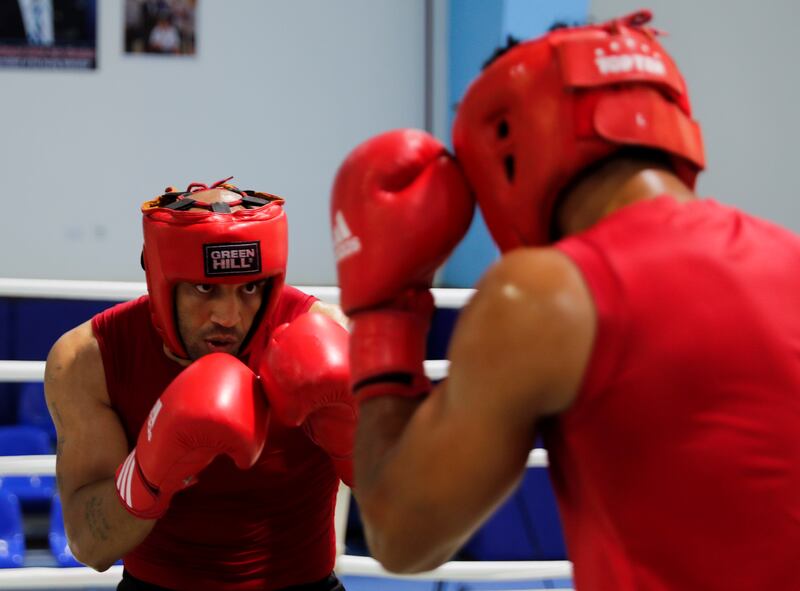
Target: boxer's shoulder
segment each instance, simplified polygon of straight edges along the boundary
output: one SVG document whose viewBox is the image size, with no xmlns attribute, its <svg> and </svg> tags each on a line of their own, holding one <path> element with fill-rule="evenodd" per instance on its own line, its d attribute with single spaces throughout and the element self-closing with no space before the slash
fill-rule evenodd
<svg viewBox="0 0 800 591">
<path fill-rule="evenodd" d="M 464 362 L 461 366 L 485 373 L 486 383 L 505 384 L 511 396 L 518 396 L 523 405 L 534 400 L 540 414 L 549 414 L 563 411 L 573 400 L 590 357 L 596 326 L 596 313 L 590 293 L 577 267 L 566 255 L 552 248 L 528 248 L 515 250 L 507 254 L 490 269 L 478 284 L 476 294 L 463 312 L 451 346 L 453 365 L 462 357 Z"/>
<path fill-rule="evenodd" d="M 46 363 L 44 381 L 46 393 L 49 399 L 53 397 L 88 397 L 102 403 L 109 404 L 102 358 L 98 342 L 92 330 L 91 321 L 87 321 L 67 332 L 58 339 L 49 352 Z"/>
<path fill-rule="evenodd" d="M 338 305 L 317 300 L 309 307 L 309 312 L 322 314 L 332 319 L 345 328 L 349 328 L 349 320 Z"/>
</svg>

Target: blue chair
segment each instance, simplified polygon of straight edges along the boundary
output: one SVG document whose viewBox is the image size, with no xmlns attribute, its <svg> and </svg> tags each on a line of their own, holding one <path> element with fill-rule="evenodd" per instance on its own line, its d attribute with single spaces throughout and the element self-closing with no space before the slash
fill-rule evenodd
<svg viewBox="0 0 800 591">
<path fill-rule="evenodd" d="M 52 501 L 50 517 L 50 527 L 48 537 L 50 549 L 59 567 L 79 567 L 83 565 L 76 560 L 68 544 L 63 521 L 63 513 L 59 495 L 55 494 Z"/>
<path fill-rule="evenodd" d="M 20 384 L 17 412 L 17 424 L 30 426 L 39 428 L 45 431 L 50 437 L 51 445 L 54 445 L 56 440 L 56 430 L 45 401 L 43 382 L 33 382 Z"/>
<path fill-rule="evenodd" d="M 0 568 L 18 568 L 23 566 L 25 551 L 25 541 L 22 516 L 20 506 L 16 496 L 0 488 Z"/>
<path fill-rule="evenodd" d="M 48 511 L 53 494 L 56 492 L 55 476 L 34 476 L 14 476 L 0 477 L 0 488 L 16 495 L 24 510 L 40 511 Z M 29 426 L 0 426 L 0 456 L 33 455 L 52 454 L 52 449 L 49 436 L 46 432 L 38 428 Z"/>
</svg>

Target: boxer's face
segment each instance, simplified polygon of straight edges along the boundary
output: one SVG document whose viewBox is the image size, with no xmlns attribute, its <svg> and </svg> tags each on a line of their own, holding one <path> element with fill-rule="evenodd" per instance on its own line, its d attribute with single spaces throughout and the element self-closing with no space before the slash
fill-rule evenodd
<svg viewBox="0 0 800 591">
<path fill-rule="evenodd" d="M 213 352 L 222 352 L 237 355 L 262 304 L 265 286 L 264 280 L 258 282 L 234 284 L 202 284 L 178 283 L 175 294 L 178 330 L 190 359 L 195 359 Z"/>
</svg>

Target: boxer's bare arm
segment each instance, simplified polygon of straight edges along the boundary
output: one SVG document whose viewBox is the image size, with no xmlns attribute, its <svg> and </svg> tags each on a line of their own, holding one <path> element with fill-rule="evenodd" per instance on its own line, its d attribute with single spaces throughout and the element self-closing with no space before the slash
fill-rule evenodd
<svg viewBox="0 0 800 591">
<path fill-rule="evenodd" d="M 319 301 L 315 301 L 308 310 L 310 312 L 320 313 L 328 316 L 345 328 L 349 329 L 349 320 L 338 305 Z"/>
<path fill-rule="evenodd" d="M 89 321 L 64 334 L 53 347 L 48 356 L 45 373 L 45 389 L 48 406 L 57 430 L 57 450 L 56 471 L 66 530 L 71 549 L 78 560 L 100 571 L 105 570 L 144 539 L 157 521 L 137 519 L 126 511 L 118 500 L 114 480 L 115 469 L 129 454 L 125 433 L 117 415 L 110 406 L 101 355 Z"/>
<path fill-rule="evenodd" d="M 491 512 L 506 498 L 523 476 L 538 418 L 565 410 L 573 401 L 590 355 L 596 325 L 594 305 L 578 271 L 565 256 L 554 250 L 528 250 L 511 253 L 487 273 L 471 303 L 464 310 L 451 340 L 449 378 L 422 403 L 400 398 L 382 397 L 368 401 L 361 407 L 356 446 L 356 476 L 359 502 L 371 552 L 388 569 L 400 572 L 414 572 L 432 569 L 451 557 Z"/>
</svg>

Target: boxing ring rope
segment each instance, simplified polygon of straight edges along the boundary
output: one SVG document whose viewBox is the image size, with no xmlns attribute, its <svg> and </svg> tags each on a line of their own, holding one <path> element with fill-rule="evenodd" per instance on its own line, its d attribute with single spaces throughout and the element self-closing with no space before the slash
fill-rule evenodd
<svg viewBox="0 0 800 591">
<path fill-rule="evenodd" d="M 45 361 L 32 361 L 0 360 L 0 382 L 34 382 L 43 380 L 45 364 Z M 425 365 L 426 376 L 433 380 L 440 380 L 447 376 L 449 361 L 445 360 L 426 360 Z"/>
<path fill-rule="evenodd" d="M 349 489 L 342 486 L 337 500 L 336 525 L 339 551 L 335 571 L 340 575 L 345 575 L 433 581 L 505 581 L 567 579 L 573 575 L 570 561 L 501 561 L 449 562 L 432 571 L 415 575 L 398 575 L 386 572 L 373 558 L 342 554 L 344 527 L 346 523 Z M 0 297 L 17 298 L 68 299 L 103 301 L 124 301 L 147 293 L 145 284 L 140 282 L 119 282 L 5 279 L 0 278 Z M 122 566 L 114 566 L 101 574 L 89 568 L 29 567 L 0 570 L 0 589 L 46 589 L 54 587 L 66 589 L 89 587 L 100 589 L 113 589 L 121 578 Z M 0 456 L 0 475 L 55 475 L 55 455 L 39 455 L 35 456 Z M 43 380 L 45 363 L 41 361 L 22 361 L 0 360 L 0 382 L 34 382 Z M 437 308 L 461 308 L 475 292 L 470 289 L 433 289 Z M 329 303 L 339 303 L 339 289 L 334 287 L 298 286 L 301 290 Z M 445 360 L 426 360 L 424 369 L 430 379 L 439 380 L 447 376 L 449 362 Z M 529 456 L 527 467 L 546 467 L 548 463 L 546 450 L 534 448 Z"/>
<path fill-rule="evenodd" d="M 0 297 L 50 299 L 67 299 L 97 301 L 124 301 L 136 298 L 146 293 L 146 284 L 141 282 L 86 281 L 74 280 L 25 279 L 0 278 Z M 452 309 L 460 308 L 472 297 L 474 289 L 435 288 L 432 290 L 436 307 Z M 327 303 L 339 303 L 339 288 L 328 286 L 296 286 L 304 292 L 310 294 Z"/>
<path fill-rule="evenodd" d="M 23 475 L 27 476 L 36 475 L 55 475 L 55 455 L 22 455 L 18 456 L 0 456 L 0 476 Z M 529 468 L 538 468 L 547 467 L 547 455 L 545 450 L 541 449 L 533 449 L 529 456 L 527 466 Z"/>
<path fill-rule="evenodd" d="M 431 572 L 414 575 L 396 575 L 383 570 L 373 559 L 366 557 L 341 555 L 336 562 L 336 574 L 342 576 L 365 576 L 382 578 L 429 581 L 491 581 L 496 582 L 530 580 L 563 579 L 571 577 L 571 565 L 565 561 L 532 562 L 510 561 L 478 562 L 449 562 Z M 0 570 L 0 589 L 26 589 L 71 588 L 114 589 L 121 579 L 123 566 L 116 565 L 102 573 L 83 567 L 64 568 L 50 567 L 28 567 Z"/>
</svg>

